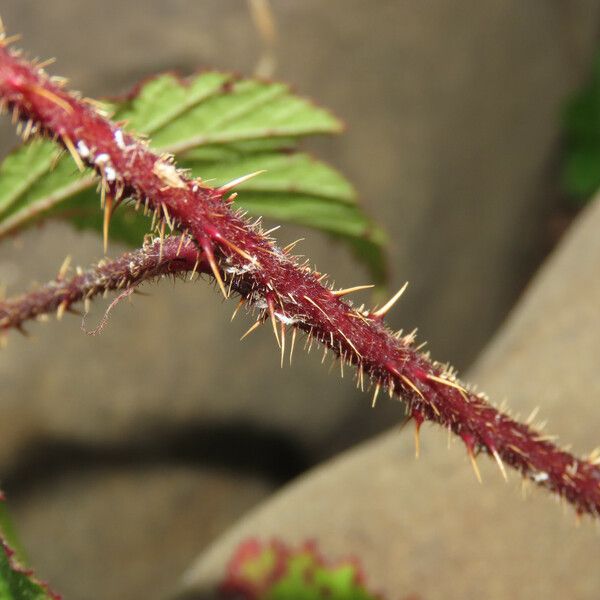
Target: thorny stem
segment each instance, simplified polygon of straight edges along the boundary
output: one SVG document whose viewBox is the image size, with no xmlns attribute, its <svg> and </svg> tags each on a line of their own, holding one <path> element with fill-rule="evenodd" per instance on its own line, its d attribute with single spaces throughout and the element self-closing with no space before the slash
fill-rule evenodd
<svg viewBox="0 0 600 600">
<path fill-rule="evenodd" d="M 24 333 L 23 322 L 33 319 L 42 319 L 50 313 L 56 313 L 58 319 L 67 311 L 71 311 L 74 304 L 82 301 L 86 302 L 98 295 L 112 290 L 117 291 L 131 290 L 143 282 L 164 276 L 181 274 L 191 272 L 206 272 L 207 266 L 200 258 L 197 248 L 190 238 L 169 237 L 163 242 L 156 240 L 146 244 L 139 250 L 126 253 L 113 261 L 103 260 L 95 267 L 85 271 L 79 271 L 74 277 L 67 277 L 67 260 L 64 264 L 57 278 L 43 286 L 15 298 L 0 302 L 0 331 L 15 328 Z"/>
<path fill-rule="evenodd" d="M 0 50 L 0 97 L 4 107 L 12 110 L 14 119 L 25 122 L 25 131 L 45 134 L 59 141 L 70 151 L 77 163 L 90 165 L 100 177 L 106 198 L 118 202 L 129 198 L 152 209 L 160 231 L 164 232 L 165 222 L 171 227 L 190 234 L 196 242 L 225 296 L 233 290 L 241 294 L 243 302 L 259 311 L 258 323 L 270 320 L 279 346 L 284 352 L 286 327 L 300 330 L 323 344 L 343 361 L 355 366 L 361 388 L 366 374 L 374 388 L 374 398 L 381 389 L 402 397 L 418 428 L 424 420 L 436 422 L 461 437 L 474 464 L 476 454 L 483 450 L 494 458 L 504 473 L 504 462 L 519 471 L 522 475 L 570 502 L 579 513 L 600 514 L 600 467 L 597 459 L 582 460 L 559 448 L 546 436 L 493 407 L 483 394 L 474 392 L 459 382 L 452 368 L 433 361 L 415 345 L 414 334 L 394 334 L 383 324 L 383 317 L 392 304 L 373 312 L 358 310 L 341 299 L 345 291 L 335 292 L 323 283 L 326 276 L 312 270 L 307 262 L 301 263 L 291 253 L 291 247 L 281 249 L 256 223 L 251 223 L 231 205 L 231 184 L 213 190 L 198 180 L 191 180 L 175 167 L 170 156 L 157 156 L 142 142 L 107 119 L 93 103 L 63 90 L 64 81 L 48 77 L 43 70 L 21 59 L 17 53 L 3 46 Z"/>
</svg>

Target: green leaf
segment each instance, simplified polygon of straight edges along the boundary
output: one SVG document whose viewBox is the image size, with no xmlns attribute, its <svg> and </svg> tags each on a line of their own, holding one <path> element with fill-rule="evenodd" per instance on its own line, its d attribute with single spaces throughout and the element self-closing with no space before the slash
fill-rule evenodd
<svg viewBox="0 0 600 600">
<path fill-rule="evenodd" d="M 51 596 L 42 584 L 36 581 L 29 571 L 17 564 L 9 549 L 4 542 L 0 539 L 0 600 L 49 600 Z"/>
<path fill-rule="evenodd" d="M 564 116 L 564 124 L 566 136 L 566 146 L 562 176 L 563 186 L 568 195 L 578 203 L 588 200 L 600 187 L 600 53 L 599 53 L 590 79 L 582 89 L 571 99 L 566 108 Z"/>
<path fill-rule="evenodd" d="M 249 540 L 240 544 L 229 563 L 225 579 L 220 586 L 225 595 L 248 600 L 372 600 L 377 597 L 366 589 L 361 571 L 355 560 L 342 560 L 332 564 L 324 559 L 314 544 L 308 544 L 296 549 L 277 541 L 265 544 L 255 540 Z"/>
<path fill-rule="evenodd" d="M 110 106 L 116 121 L 124 121 L 130 130 L 150 137 L 152 147 L 160 151 L 175 153 L 180 165 L 215 186 L 255 171 L 267 171 L 239 186 L 238 203 L 251 214 L 321 230 L 348 244 L 368 267 L 379 284 L 385 279 L 384 235 L 365 214 L 358 204 L 355 190 L 343 176 L 329 166 L 296 149 L 300 137 L 322 133 L 331 134 L 341 131 L 341 123 L 328 112 L 295 95 L 283 84 L 249 80 L 237 80 L 230 74 L 206 72 L 186 81 L 168 73 L 143 83 L 132 97 Z M 102 221 L 92 172 L 79 173 L 69 155 L 58 158 L 58 151 L 50 141 L 36 139 L 12 152 L 0 166 L 0 236 L 48 217 L 68 218 L 76 227 L 100 230 Z M 129 209 L 119 209 L 111 221 L 111 238 L 139 245 L 149 223 Z"/>
</svg>

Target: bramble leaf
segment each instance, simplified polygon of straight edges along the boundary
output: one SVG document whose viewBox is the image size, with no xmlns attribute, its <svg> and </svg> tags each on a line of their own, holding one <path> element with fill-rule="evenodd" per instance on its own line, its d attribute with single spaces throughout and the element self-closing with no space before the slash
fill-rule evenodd
<svg viewBox="0 0 600 600">
<path fill-rule="evenodd" d="M 7 514 L 3 498 L 0 491 L 0 600 L 49 600 L 56 599 L 44 584 L 36 580 L 31 571 L 22 566 L 19 561 L 19 554 L 9 547 L 8 542 L 10 541 L 14 548 L 18 546 L 12 525 Z"/>
<path fill-rule="evenodd" d="M 345 560 L 334 563 L 325 560 L 314 544 L 308 543 L 297 549 L 289 547 L 278 541 L 263 543 L 252 539 L 240 544 L 230 562 L 221 589 L 224 596 L 239 598 L 243 600 L 342 600 L 374 600 L 379 597 L 371 593 L 365 587 L 363 575 L 355 560 Z"/>
<path fill-rule="evenodd" d="M 210 184 L 217 186 L 253 171 L 266 170 L 263 174 L 241 185 L 236 202 L 249 213 L 321 230 L 349 244 L 380 283 L 385 277 L 384 254 L 385 236 L 364 213 L 358 204 L 355 190 L 343 176 L 327 165 L 297 150 L 299 138 L 310 135 L 338 133 L 342 127 L 340 122 L 328 112 L 295 95 L 284 84 L 235 79 L 231 74 L 206 72 L 184 81 L 170 74 L 162 75 L 141 84 L 133 95 L 121 102 L 108 104 L 116 121 L 124 121 L 127 129 L 149 137 L 154 149 L 175 154 L 180 165 Z M 79 173 L 70 157 L 60 153 L 51 141 L 36 139 L 14 150 L 0 166 L 0 237 L 48 217 L 66 218 L 78 227 L 100 229 L 102 220 L 92 172 Z M 138 245 L 148 227 L 148 222 L 125 207 L 117 211 L 111 222 L 111 238 Z"/>
</svg>

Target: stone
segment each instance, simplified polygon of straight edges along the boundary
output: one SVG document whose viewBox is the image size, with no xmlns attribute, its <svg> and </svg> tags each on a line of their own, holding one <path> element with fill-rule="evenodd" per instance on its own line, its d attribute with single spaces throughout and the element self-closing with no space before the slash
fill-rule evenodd
<svg viewBox="0 0 600 600">
<path fill-rule="evenodd" d="M 438 428 L 423 427 L 420 460 L 414 458 L 411 432 L 391 431 L 322 465 L 255 509 L 207 550 L 187 572 L 182 582 L 182 596 L 187 599 L 212 597 L 236 544 L 249 537 L 279 538 L 293 545 L 307 539 L 317 540 L 322 551 L 331 559 L 351 555 L 361 559 L 371 589 L 379 590 L 390 598 L 414 594 L 424 598 L 452 600 L 481 597 L 492 600 L 509 598 L 558 600 L 566 597 L 592 600 L 598 597 L 600 578 L 597 567 L 599 536 L 591 518 L 576 527 L 574 511 L 565 506 L 563 511 L 546 491 L 527 488 L 527 499 L 521 498 L 519 476 L 512 472 L 506 485 L 492 460 L 479 459 L 484 485 L 478 484 L 469 466 L 463 444 L 454 440 L 447 449 L 447 434 Z M 524 297 L 467 378 L 499 401 L 508 396 L 509 406 L 523 418 L 539 405 L 539 419 L 548 420 L 547 431 L 559 434 L 562 444 L 570 443 L 577 454 L 589 453 L 598 443 L 600 382 L 597 361 L 600 351 L 600 283 L 597 276 L 600 259 L 600 203 L 598 199 L 579 219 L 557 252 L 541 270 Z"/>
</svg>

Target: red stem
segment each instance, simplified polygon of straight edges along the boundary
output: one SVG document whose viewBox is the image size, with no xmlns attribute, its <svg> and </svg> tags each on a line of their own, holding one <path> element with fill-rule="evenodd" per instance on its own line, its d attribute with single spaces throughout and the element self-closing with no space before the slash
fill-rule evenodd
<svg viewBox="0 0 600 600">
<path fill-rule="evenodd" d="M 81 301 L 88 300 L 107 291 L 127 290 L 137 286 L 141 283 L 165 275 L 173 275 L 193 271 L 206 272 L 207 266 L 204 261 L 199 261 L 199 253 L 196 246 L 190 238 L 181 238 L 169 237 L 161 243 L 157 240 L 136 251 L 127 253 L 112 261 L 103 260 L 95 267 L 70 278 L 61 274 L 54 280 L 39 288 L 12 299 L 0 301 L 0 331 L 15 328 L 24 332 L 23 327 L 24 322 L 56 311 L 58 318 L 66 311 L 72 310 L 72 306 Z"/>
<path fill-rule="evenodd" d="M 483 395 L 469 391 L 458 382 L 450 369 L 430 360 L 429 356 L 415 347 L 413 336 L 396 337 L 382 322 L 382 312 L 367 313 L 356 310 L 323 284 L 321 275 L 298 261 L 230 207 L 225 195 L 230 189 L 212 189 L 178 171 L 168 157 L 155 155 L 146 145 L 111 122 L 92 104 L 62 90 L 61 85 L 6 48 L 0 48 L 0 97 L 16 117 L 30 122 L 25 130 L 36 129 L 58 139 L 73 154 L 77 162 L 84 162 L 96 170 L 107 193 L 117 201 L 128 196 L 153 208 L 158 218 L 192 234 L 226 295 L 228 285 L 239 291 L 246 302 L 260 310 L 259 320 L 271 320 L 279 341 L 287 326 L 298 328 L 327 346 L 344 361 L 356 365 L 361 383 L 366 372 L 378 392 L 382 388 L 401 397 L 417 424 L 427 419 L 448 428 L 463 439 L 471 456 L 482 450 L 493 456 L 501 467 L 503 461 L 537 484 L 555 492 L 572 504 L 578 513 L 600 514 L 600 467 L 589 460 L 581 460 L 560 449 L 529 426 L 515 421 L 492 406 Z"/>
</svg>

